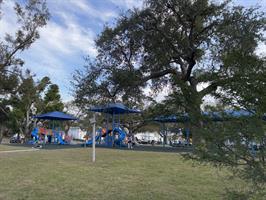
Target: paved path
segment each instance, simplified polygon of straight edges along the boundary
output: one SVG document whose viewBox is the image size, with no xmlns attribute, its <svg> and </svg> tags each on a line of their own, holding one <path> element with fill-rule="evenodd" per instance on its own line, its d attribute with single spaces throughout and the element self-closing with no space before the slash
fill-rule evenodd
<svg viewBox="0 0 266 200">
<path fill-rule="evenodd" d="M 2 153 L 11 153 L 20 152 L 24 152 L 37 151 L 41 149 L 26 149 L 24 150 L 12 150 L 4 151 L 0 151 L 0 155 Z"/>
</svg>

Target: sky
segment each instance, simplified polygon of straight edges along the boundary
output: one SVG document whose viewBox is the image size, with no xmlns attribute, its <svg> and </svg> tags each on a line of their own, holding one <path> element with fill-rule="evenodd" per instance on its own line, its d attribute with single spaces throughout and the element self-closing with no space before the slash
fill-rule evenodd
<svg viewBox="0 0 266 200">
<path fill-rule="evenodd" d="M 51 17 L 46 27 L 40 29 L 40 39 L 35 42 L 30 48 L 19 55 L 25 62 L 24 69 L 28 68 L 36 75 L 36 79 L 46 76 L 50 77 L 52 82 L 59 85 L 62 100 L 65 102 L 72 100 L 70 89 L 71 87 L 70 81 L 75 70 L 81 69 L 84 63 L 84 57 L 88 55 L 94 58 L 97 54 L 94 44 L 94 39 L 102 32 L 104 25 L 114 25 L 115 19 L 123 12 L 134 7 L 141 8 L 143 5 L 142 0 L 47 0 L 47 3 Z M 16 18 L 12 9 L 14 4 L 14 0 L 4 0 L 2 7 L 3 14 L 0 23 L 0 41 L 5 33 L 14 33 L 16 26 Z M 266 0 L 236 0 L 235 3 L 245 6 L 257 5 L 261 5 L 263 10 L 266 11 Z M 167 94 L 167 87 L 160 95 L 159 99 L 163 99 L 163 95 Z M 264 45 L 261 49 L 264 49 Z"/>
</svg>

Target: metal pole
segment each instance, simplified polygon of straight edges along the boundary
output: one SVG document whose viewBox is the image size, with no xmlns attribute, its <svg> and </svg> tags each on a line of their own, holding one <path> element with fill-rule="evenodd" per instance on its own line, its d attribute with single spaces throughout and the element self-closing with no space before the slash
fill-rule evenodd
<svg viewBox="0 0 266 200">
<path fill-rule="evenodd" d="M 166 127 L 165 129 L 165 123 L 163 123 L 163 147 L 165 147 L 166 139 L 166 129 L 165 131 Z"/>
<path fill-rule="evenodd" d="M 186 135 L 187 145 L 188 147 L 190 142 L 189 137 L 189 128 L 184 129 L 186 130 Z"/>
<path fill-rule="evenodd" d="M 108 134 L 109 128 L 109 115 L 110 114 L 106 113 L 107 124 L 106 125 L 106 132 L 105 141 L 107 147 L 109 144 L 109 138 Z"/>
<path fill-rule="evenodd" d="M 93 126 L 92 141 L 92 162 L 95 162 L 95 137 L 96 133 L 95 135 L 96 129 L 96 123 L 95 114 L 94 112 L 92 122 Z"/>
<path fill-rule="evenodd" d="M 112 118 L 112 130 L 111 143 L 111 147 L 114 147 L 114 135 L 115 121 L 115 115 L 113 111 Z"/>
</svg>

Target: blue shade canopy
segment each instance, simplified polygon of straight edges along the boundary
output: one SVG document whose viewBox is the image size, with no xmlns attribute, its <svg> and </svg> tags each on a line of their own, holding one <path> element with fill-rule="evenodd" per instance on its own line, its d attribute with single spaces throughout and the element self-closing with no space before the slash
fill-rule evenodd
<svg viewBox="0 0 266 200">
<path fill-rule="evenodd" d="M 254 115 L 254 113 L 244 110 L 226 110 L 222 112 L 202 112 L 203 117 L 209 118 L 210 119 L 214 121 L 222 121 L 234 118 L 246 117 L 250 117 Z M 185 114 L 174 115 L 166 116 L 160 116 L 155 118 L 154 121 L 156 121 L 166 123 L 170 123 L 181 122 L 181 123 L 189 121 L 189 117 L 187 113 L 183 113 Z M 266 120 L 266 115 L 264 115 L 262 120 Z"/>
<path fill-rule="evenodd" d="M 72 116 L 73 115 L 66 114 L 62 112 L 57 111 L 51 112 L 35 116 L 33 117 L 39 119 L 55 120 L 67 121 L 68 120 L 76 120 L 78 119 Z"/>
<path fill-rule="evenodd" d="M 135 109 L 131 109 L 120 103 L 112 103 L 102 106 L 98 106 L 90 108 L 89 110 L 95 112 L 99 112 L 113 114 L 118 114 L 135 113 L 140 113 L 141 111 Z"/>
<path fill-rule="evenodd" d="M 183 123 L 189 121 L 189 119 L 188 114 L 184 113 L 185 114 L 174 115 L 164 116 L 160 116 L 155 118 L 154 121 L 166 123 L 174 123 L 179 122 Z"/>
<path fill-rule="evenodd" d="M 249 111 L 243 110 L 226 110 L 222 112 L 202 112 L 202 115 L 209 118 L 214 121 L 222 121 L 234 118 L 249 117 L 255 116 L 254 115 L 254 113 Z"/>
</svg>

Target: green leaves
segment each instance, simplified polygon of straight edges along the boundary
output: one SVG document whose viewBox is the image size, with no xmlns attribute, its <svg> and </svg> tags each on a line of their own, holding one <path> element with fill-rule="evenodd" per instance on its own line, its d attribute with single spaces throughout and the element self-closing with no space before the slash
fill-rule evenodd
<svg viewBox="0 0 266 200">
<path fill-rule="evenodd" d="M 58 85 L 54 84 L 51 84 L 48 89 L 46 93 L 45 92 L 44 101 L 44 108 L 42 112 L 46 112 L 59 111 L 63 111 L 64 107 L 64 105 L 61 100 L 61 97 L 59 93 L 59 89 Z"/>
<path fill-rule="evenodd" d="M 247 180 L 258 181 L 262 183 L 265 179 L 259 179 L 255 172 L 261 173 L 265 168 L 265 150 L 259 151 L 256 158 L 252 155 L 249 145 L 253 142 L 257 142 L 265 146 L 265 128 L 261 119 L 262 114 L 266 112 L 266 99 L 265 94 L 266 78 L 265 58 L 257 56 L 255 50 L 261 42 L 265 42 L 263 36 L 266 26 L 265 14 L 257 8 L 247 8 L 232 5 L 230 0 L 226 1 L 190 0 L 147 0 L 144 8 L 140 10 L 132 10 L 119 17 L 114 27 L 106 27 L 96 40 L 96 46 L 99 53 L 95 60 L 91 61 L 83 72 L 77 72 L 75 81 L 75 97 L 77 102 L 81 102 L 86 106 L 96 103 L 123 100 L 125 104 L 135 102 L 135 105 L 143 105 L 148 99 L 156 103 L 148 112 L 148 116 L 164 114 L 174 114 L 178 111 L 188 113 L 191 119 L 189 125 L 192 130 L 194 144 L 197 150 L 194 155 L 198 159 L 202 161 L 209 161 L 218 165 L 225 165 L 237 168 L 240 164 L 245 166 L 239 175 Z M 206 121 L 200 113 L 204 98 L 208 95 L 214 96 L 221 105 L 221 109 L 246 109 L 257 114 L 252 117 L 223 122 Z M 170 89 L 165 100 L 159 104 L 147 97 L 144 91 L 151 90 L 157 94 L 166 87 Z M 228 140 L 235 145 L 227 145 Z M 265 176 L 262 172 L 261 177 Z"/>
<path fill-rule="evenodd" d="M 49 13 L 45 1 L 35 0 L 29 0 L 22 4 L 15 2 L 14 11 L 16 12 L 18 28 L 13 36 L 9 33 L 6 33 L 4 40 L 0 42 L 0 71 L 2 74 L 2 70 L 6 70 L 7 68 L 14 67 L 24 64 L 19 58 L 15 58 L 18 51 L 22 51 L 30 47 L 32 43 L 36 41 L 39 37 L 38 29 L 46 25 L 49 18 Z"/>
</svg>

